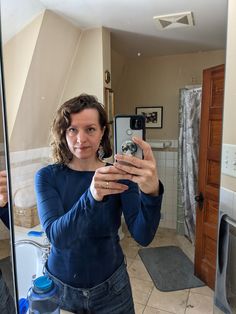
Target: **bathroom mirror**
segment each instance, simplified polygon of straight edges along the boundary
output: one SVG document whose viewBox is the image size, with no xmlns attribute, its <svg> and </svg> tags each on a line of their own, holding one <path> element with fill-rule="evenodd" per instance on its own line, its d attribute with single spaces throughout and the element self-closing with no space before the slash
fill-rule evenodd
<svg viewBox="0 0 236 314">
<path fill-rule="evenodd" d="M 192 10 L 195 27 L 192 34 L 198 30 L 200 21 L 208 20 L 209 24 L 206 29 L 201 29 L 198 40 L 190 48 L 187 42 L 191 42 L 191 31 L 187 28 L 159 30 L 160 25 L 151 21 L 152 32 L 148 35 L 142 32 L 142 24 L 136 16 L 128 17 L 121 25 L 109 24 L 109 17 L 102 25 L 97 10 L 93 14 L 87 9 L 95 3 L 87 1 L 87 7 L 77 7 L 94 21 L 93 27 L 88 24 L 85 18 L 77 19 L 74 1 L 67 1 L 67 12 L 63 11 L 62 2 L 27 0 L 21 1 L 21 6 L 17 0 L 1 0 L 3 44 L 3 56 L 6 96 L 7 119 L 11 170 L 14 227 L 17 276 L 18 276 L 18 298 L 25 297 L 33 275 L 36 276 L 42 272 L 42 253 L 47 252 L 48 247 L 38 219 L 34 193 L 34 175 L 36 171 L 50 162 L 49 131 L 54 112 L 58 106 L 68 99 L 83 92 L 95 94 L 101 102 L 105 102 L 104 89 L 112 89 L 114 97 L 114 113 L 134 114 L 136 107 L 163 107 L 163 129 L 147 129 L 147 138 L 153 145 L 158 164 L 159 174 L 165 185 L 166 189 L 163 205 L 163 216 L 160 224 L 161 230 L 166 229 L 168 233 L 159 233 L 162 244 L 172 244 L 174 230 L 178 229 L 184 241 L 183 226 L 177 224 L 177 187 L 179 120 L 179 89 L 199 87 L 202 83 L 202 70 L 225 63 L 226 47 L 227 3 L 223 0 L 205 2 L 196 0 L 190 7 L 188 0 L 178 5 L 170 1 L 156 4 L 156 10 L 150 12 L 150 20 L 153 16 Z M 132 276 L 141 263 L 135 260 L 139 247 L 129 241 L 123 245 L 125 251 L 130 244 L 132 250 L 126 253 Z M 222 13 L 218 21 L 209 18 L 208 13 L 213 9 Z M 213 37 L 210 29 L 211 24 L 219 30 Z M 153 5 L 153 1 L 145 1 L 146 10 Z M 106 15 L 113 12 L 113 8 L 107 4 Z M 111 74 L 111 81 L 105 80 L 106 70 Z M 201 16 L 197 13 L 200 6 L 205 6 Z M 190 247 L 188 254 L 192 257 L 195 251 Z M 129 11 L 121 6 L 122 15 Z M 183 246 L 192 246 L 183 241 Z M 26 263 L 26 255 L 28 260 L 32 258 L 30 262 Z M 26 245 L 28 241 L 32 241 L 30 245 Z M 139 308 L 143 308 L 137 301 Z M 126 232 L 125 227 L 121 234 Z"/>
</svg>

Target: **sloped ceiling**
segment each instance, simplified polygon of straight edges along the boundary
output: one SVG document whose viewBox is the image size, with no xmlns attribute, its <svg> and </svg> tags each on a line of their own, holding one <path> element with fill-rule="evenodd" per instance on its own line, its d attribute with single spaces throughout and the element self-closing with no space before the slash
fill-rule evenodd
<svg viewBox="0 0 236 314">
<path fill-rule="evenodd" d="M 37 14 L 45 9 L 49 9 L 66 18 L 82 29 L 98 27 L 104 26 L 110 29 L 112 33 L 112 47 L 122 54 L 132 57 L 136 56 L 139 50 L 143 56 L 165 55 L 210 50 L 224 49 L 226 42 L 227 8 L 227 1 L 225 0 L 160 0 L 93 0 L 69 0 L 65 1 L 59 0 L 21 0 L 19 6 L 19 0 L 2 0 L 2 11 L 3 37 L 4 41 L 8 40 L 17 30 L 28 22 L 32 16 Z M 192 11 L 195 23 L 194 27 L 161 30 L 157 28 L 153 20 L 153 16 L 178 13 L 187 11 Z"/>
</svg>

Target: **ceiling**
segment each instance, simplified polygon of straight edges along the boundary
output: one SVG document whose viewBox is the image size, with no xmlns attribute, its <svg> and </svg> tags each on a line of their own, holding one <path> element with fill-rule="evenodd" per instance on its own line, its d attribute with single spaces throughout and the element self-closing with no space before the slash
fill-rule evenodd
<svg viewBox="0 0 236 314">
<path fill-rule="evenodd" d="M 227 0 L 19 0 L 1 0 L 3 43 L 12 37 L 26 25 L 37 15 L 46 9 L 51 10 L 69 20 L 82 29 L 86 29 L 103 26 L 109 28 L 111 32 L 112 48 L 122 54 L 129 57 L 136 57 L 139 51 L 142 57 L 147 57 L 214 50 L 225 49 L 226 43 L 227 11 Z M 193 27 L 188 26 L 175 28 L 158 29 L 153 20 L 153 16 L 177 13 L 191 11 L 193 15 L 194 23 Z"/>
</svg>

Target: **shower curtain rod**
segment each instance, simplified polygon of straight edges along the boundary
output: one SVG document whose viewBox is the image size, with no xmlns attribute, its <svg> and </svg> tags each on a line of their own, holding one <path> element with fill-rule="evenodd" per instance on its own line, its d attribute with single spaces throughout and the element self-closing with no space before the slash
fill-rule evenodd
<svg viewBox="0 0 236 314">
<path fill-rule="evenodd" d="M 194 89 L 198 90 L 202 89 L 202 85 L 198 84 L 200 85 L 187 85 L 183 88 L 187 89 L 191 90 L 189 89 Z"/>
</svg>

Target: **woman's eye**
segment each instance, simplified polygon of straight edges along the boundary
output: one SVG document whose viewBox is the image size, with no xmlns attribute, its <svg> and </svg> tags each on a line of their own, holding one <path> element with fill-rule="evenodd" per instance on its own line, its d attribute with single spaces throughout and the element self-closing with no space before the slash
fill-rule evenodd
<svg viewBox="0 0 236 314">
<path fill-rule="evenodd" d="M 77 129 L 72 127 L 68 128 L 68 133 L 72 135 L 73 134 L 77 134 Z"/>
<path fill-rule="evenodd" d="M 96 129 L 92 127 L 87 129 L 88 133 L 93 133 Z"/>
</svg>

